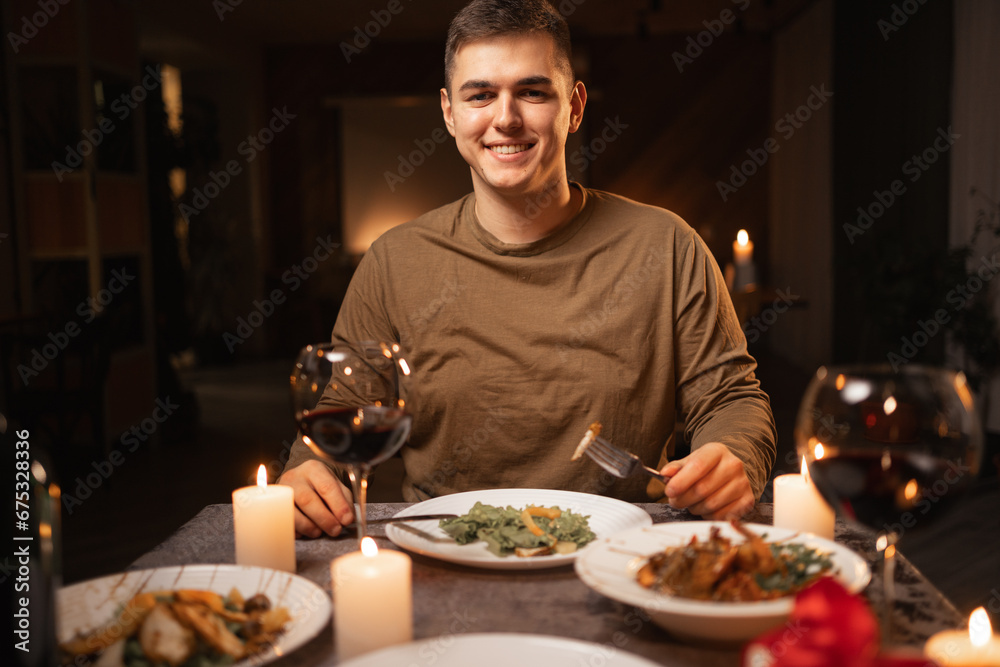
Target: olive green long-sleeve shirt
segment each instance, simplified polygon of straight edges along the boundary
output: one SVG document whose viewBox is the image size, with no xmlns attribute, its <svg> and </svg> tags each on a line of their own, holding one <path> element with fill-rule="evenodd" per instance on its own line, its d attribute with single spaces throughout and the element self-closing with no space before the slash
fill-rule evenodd
<svg viewBox="0 0 1000 667">
<path fill-rule="evenodd" d="M 550 236 L 529 244 L 504 244 L 485 230 L 475 217 L 474 193 L 387 232 L 373 244 L 356 271 L 335 325 L 334 339 L 399 341 L 413 370 L 405 399 L 415 417 L 409 442 L 401 452 L 405 468 L 403 497 L 412 502 L 450 493 L 483 488 L 520 487 L 554 488 L 609 495 L 636 502 L 662 499 L 663 486 L 640 476 L 615 480 L 586 458 L 571 463 L 570 457 L 591 422 L 600 421 L 607 439 L 640 455 L 649 466 L 661 467 L 672 448 L 676 423 L 682 423 L 693 448 L 715 440 L 728 446 L 745 464 L 756 497 L 761 494 L 775 457 L 775 429 L 768 399 L 754 375 L 755 366 L 718 267 L 704 243 L 682 219 L 668 211 L 587 188 L 581 212 Z M 287 469 L 314 456 L 300 439 L 293 447 Z"/>
</svg>

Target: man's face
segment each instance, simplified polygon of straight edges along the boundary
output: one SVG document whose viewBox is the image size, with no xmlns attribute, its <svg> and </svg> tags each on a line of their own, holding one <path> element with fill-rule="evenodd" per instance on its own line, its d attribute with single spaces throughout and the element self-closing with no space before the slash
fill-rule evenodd
<svg viewBox="0 0 1000 667">
<path fill-rule="evenodd" d="M 537 33 L 529 35 L 504 35 L 471 42 L 461 47 L 455 56 L 450 100 L 445 88 L 440 93 L 445 122 L 461 154 L 470 166 L 476 192 L 486 188 L 505 198 L 518 198 L 538 192 L 566 179 L 565 146 L 568 133 L 577 131 L 582 118 L 587 94 L 581 82 L 575 84 L 558 64 L 555 42 L 548 34 Z"/>
</svg>

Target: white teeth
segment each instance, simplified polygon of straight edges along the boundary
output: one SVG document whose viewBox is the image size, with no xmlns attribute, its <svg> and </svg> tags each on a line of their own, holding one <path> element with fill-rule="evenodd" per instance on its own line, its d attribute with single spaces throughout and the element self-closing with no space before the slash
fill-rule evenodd
<svg viewBox="0 0 1000 667">
<path fill-rule="evenodd" d="M 493 146 L 487 147 L 494 152 L 502 154 L 512 154 L 521 152 L 526 150 L 531 146 L 527 144 L 523 144 L 521 145 L 511 145 Z"/>
</svg>

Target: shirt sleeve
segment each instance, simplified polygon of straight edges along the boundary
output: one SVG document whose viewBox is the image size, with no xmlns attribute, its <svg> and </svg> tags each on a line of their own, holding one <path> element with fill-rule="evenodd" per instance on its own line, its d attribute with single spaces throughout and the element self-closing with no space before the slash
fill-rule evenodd
<svg viewBox="0 0 1000 667">
<path fill-rule="evenodd" d="M 760 499 L 776 456 L 776 431 L 769 400 L 755 375 L 756 361 L 747 351 L 747 344 L 718 265 L 703 241 L 693 231 L 688 235 L 677 234 L 674 305 L 676 316 L 675 366 L 677 375 L 677 407 L 685 424 L 684 433 L 693 450 L 709 442 L 721 442 L 743 461 L 755 498 Z"/>
</svg>

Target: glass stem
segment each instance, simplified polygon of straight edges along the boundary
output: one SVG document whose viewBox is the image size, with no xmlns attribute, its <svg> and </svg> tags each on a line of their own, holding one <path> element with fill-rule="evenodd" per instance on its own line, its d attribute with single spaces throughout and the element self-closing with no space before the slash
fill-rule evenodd
<svg viewBox="0 0 1000 667">
<path fill-rule="evenodd" d="M 356 510 L 356 519 L 358 543 L 360 548 L 361 541 L 367 534 L 367 507 L 366 500 L 369 470 L 368 466 L 355 466 L 351 465 L 349 469 L 349 477 L 351 481 L 354 495 Z"/>
</svg>

